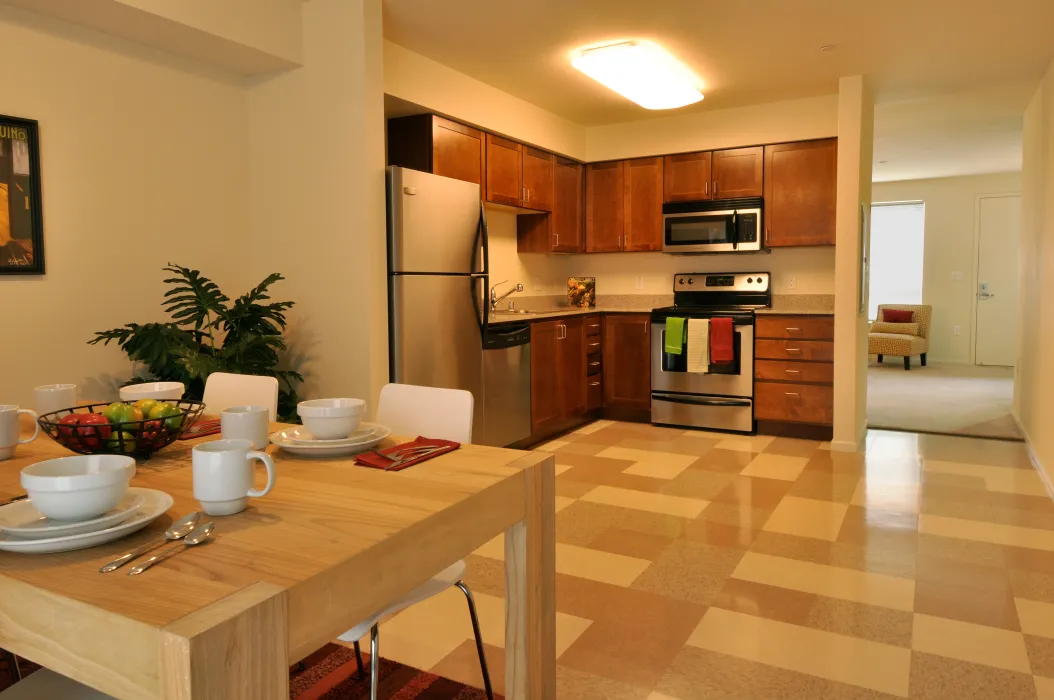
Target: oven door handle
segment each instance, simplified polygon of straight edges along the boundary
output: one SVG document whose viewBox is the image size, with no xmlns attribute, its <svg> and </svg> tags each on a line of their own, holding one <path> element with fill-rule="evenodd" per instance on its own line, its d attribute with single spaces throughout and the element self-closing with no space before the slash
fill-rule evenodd
<svg viewBox="0 0 1054 700">
<path fill-rule="evenodd" d="M 726 399 L 694 399 L 687 397 L 680 397 L 660 395 L 653 395 L 653 400 L 678 404 L 718 407 L 749 407 L 753 404 L 748 400 Z"/>
</svg>

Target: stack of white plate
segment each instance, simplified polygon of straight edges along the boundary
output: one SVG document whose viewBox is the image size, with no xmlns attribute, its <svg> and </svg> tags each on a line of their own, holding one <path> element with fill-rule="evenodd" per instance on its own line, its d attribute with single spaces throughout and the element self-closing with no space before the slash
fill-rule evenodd
<svg viewBox="0 0 1054 700">
<path fill-rule="evenodd" d="M 50 519 L 41 514 L 29 500 L 16 501 L 0 507 L 0 551 L 31 553 L 53 553 L 87 548 L 113 541 L 144 528 L 171 508 L 174 500 L 166 493 L 151 489 L 129 487 L 126 495 L 115 508 L 96 518 L 75 522 Z"/>
<path fill-rule="evenodd" d="M 270 434 L 270 441 L 280 448 L 293 454 L 316 456 L 338 456 L 356 454 L 370 449 L 385 439 L 392 432 L 387 427 L 374 423 L 362 422 L 357 430 L 345 438 L 321 440 L 317 438 L 304 427 L 291 428 Z"/>
</svg>

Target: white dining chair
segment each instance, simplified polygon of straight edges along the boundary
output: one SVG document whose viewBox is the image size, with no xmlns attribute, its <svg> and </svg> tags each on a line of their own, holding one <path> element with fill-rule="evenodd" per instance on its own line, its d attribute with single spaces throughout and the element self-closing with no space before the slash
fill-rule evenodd
<svg viewBox="0 0 1054 700">
<path fill-rule="evenodd" d="M 105 694 L 45 668 L 41 668 L 0 693 L 0 700 L 117 700 L 112 696 Z"/>
<path fill-rule="evenodd" d="M 396 435 L 445 439 L 463 443 L 471 443 L 472 434 L 474 399 L 468 391 L 398 384 L 388 384 L 381 389 L 375 421 L 390 429 Z M 465 596 L 471 621 L 487 698 L 493 700 L 493 695 L 474 598 L 470 590 L 462 580 L 466 569 L 465 560 L 459 560 L 385 609 L 377 612 L 340 636 L 339 640 L 353 642 L 360 678 L 364 675 L 359 639 L 370 631 L 370 700 L 377 700 L 379 668 L 379 621 L 453 587 L 458 588 Z"/>
<path fill-rule="evenodd" d="M 271 422 L 276 420 L 279 385 L 275 377 L 213 372 L 206 380 L 203 398 L 207 413 L 218 416 L 222 411 L 230 407 L 248 405 L 268 407 Z"/>
</svg>

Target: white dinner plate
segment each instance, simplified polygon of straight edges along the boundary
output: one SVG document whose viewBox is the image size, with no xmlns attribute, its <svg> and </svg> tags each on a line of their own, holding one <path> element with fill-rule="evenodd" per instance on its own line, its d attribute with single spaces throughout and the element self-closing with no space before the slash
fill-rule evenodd
<svg viewBox="0 0 1054 700">
<path fill-rule="evenodd" d="M 319 439 L 302 426 L 281 431 L 285 438 L 293 442 L 300 444 L 331 446 L 357 444 L 368 441 L 381 431 L 387 431 L 385 427 L 372 423 L 362 423 L 361 427 L 346 437 L 333 439 Z"/>
<path fill-rule="evenodd" d="M 309 456 L 344 456 L 363 452 L 378 444 L 390 435 L 391 431 L 386 427 L 378 424 L 368 423 L 363 423 L 363 430 L 372 428 L 373 434 L 355 442 L 349 442 L 321 441 L 309 442 L 295 439 L 293 433 L 300 429 L 289 429 L 270 434 L 270 441 L 283 450 L 293 454 Z M 298 432 L 297 437 L 303 440 L 303 434 Z"/>
<path fill-rule="evenodd" d="M 22 539 L 42 539 L 73 535 L 102 530 L 130 517 L 135 509 L 144 503 L 145 496 L 140 489 L 130 488 L 127 494 L 115 508 L 96 518 L 75 522 L 50 519 L 39 512 L 32 504 L 31 500 L 22 500 L 0 507 L 0 531 Z"/>
<path fill-rule="evenodd" d="M 145 497 L 140 506 L 124 521 L 105 529 L 91 532 L 45 539 L 26 539 L 15 537 L 5 532 L 0 532 L 0 551 L 7 551 L 25 553 L 56 553 L 89 548 L 116 540 L 140 530 L 167 512 L 173 504 L 173 498 L 166 493 L 152 489 L 138 488 L 130 488 L 129 492 L 141 492 Z"/>
</svg>

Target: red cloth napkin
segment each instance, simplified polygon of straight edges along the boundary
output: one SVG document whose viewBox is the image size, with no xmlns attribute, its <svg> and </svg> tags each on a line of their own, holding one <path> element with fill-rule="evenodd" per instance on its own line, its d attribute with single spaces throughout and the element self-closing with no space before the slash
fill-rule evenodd
<svg viewBox="0 0 1054 700">
<path fill-rule="evenodd" d="M 210 419 L 206 420 L 199 420 L 192 425 L 180 436 L 179 440 L 188 440 L 216 434 L 221 432 L 221 421 L 218 419 Z"/>
<path fill-rule="evenodd" d="M 722 317 L 710 319 L 710 361 L 714 364 L 729 364 L 734 362 L 733 323 L 732 318 Z"/>
<path fill-rule="evenodd" d="M 456 450 L 460 447 L 460 443 L 441 439 L 432 439 L 418 436 L 415 440 L 381 450 L 379 454 L 375 452 L 367 452 L 356 456 L 355 461 L 357 465 L 393 471 L 398 471 L 433 458 Z M 409 449 L 418 447 L 436 447 L 440 449 L 403 461 L 397 467 L 388 468 L 394 463 L 401 461 L 400 455 Z"/>
</svg>

